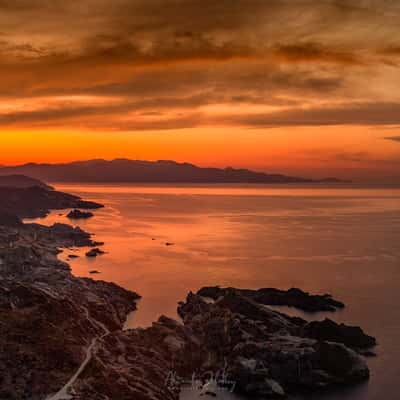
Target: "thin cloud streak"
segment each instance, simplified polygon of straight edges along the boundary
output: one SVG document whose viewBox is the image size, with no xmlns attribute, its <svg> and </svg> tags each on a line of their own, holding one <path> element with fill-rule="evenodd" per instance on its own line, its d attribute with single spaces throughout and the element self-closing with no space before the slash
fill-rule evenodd
<svg viewBox="0 0 400 400">
<path fill-rule="evenodd" d="M 165 112 L 152 112 L 153 103 L 139 102 L 127 103 L 123 102 L 112 105 L 93 105 L 74 106 L 66 105 L 35 110 L 6 113 L 0 114 L 0 126 L 61 126 L 68 120 L 68 125 L 99 129 L 104 128 L 116 130 L 127 130 L 178 129 L 202 126 L 223 126 L 267 128 L 271 127 L 357 125 L 395 125 L 400 124 L 400 103 L 382 103 L 344 104 L 334 107 L 314 107 L 309 109 L 293 108 L 283 111 L 250 114 L 244 113 L 211 113 L 198 108 L 197 112 L 191 109 L 198 99 L 194 99 L 187 99 L 186 109 L 184 113 L 177 111 L 171 113 L 171 103 L 167 102 L 157 101 L 158 109 Z M 175 104 L 182 110 L 184 100 L 180 100 Z M 398 141 L 400 137 L 388 137 L 385 139 Z"/>
<path fill-rule="evenodd" d="M 400 136 L 388 136 L 390 137 L 386 137 L 383 139 L 397 142 L 400 142 Z"/>
</svg>

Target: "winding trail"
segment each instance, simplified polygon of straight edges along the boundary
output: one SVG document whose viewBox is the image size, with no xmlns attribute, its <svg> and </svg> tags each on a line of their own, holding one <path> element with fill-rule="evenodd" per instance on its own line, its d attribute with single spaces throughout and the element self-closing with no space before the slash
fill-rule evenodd
<svg viewBox="0 0 400 400">
<path fill-rule="evenodd" d="M 73 385 L 85 368 L 90 361 L 93 355 L 92 351 L 98 341 L 102 339 L 106 336 L 110 334 L 109 330 L 105 325 L 98 321 L 90 317 L 89 312 L 87 308 L 84 308 L 88 321 L 93 325 L 102 328 L 104 332 L 103 334 L 92 339 L 91 343 L 86 350 L 86 355 L 84 360 L 75 373 L 70 379 L 58 392 L 51 396 L 46 398 L 46 400 L 69 400 L 73 398 L 73 395 L 69 394 L 70 390 Z"/>
</svg>

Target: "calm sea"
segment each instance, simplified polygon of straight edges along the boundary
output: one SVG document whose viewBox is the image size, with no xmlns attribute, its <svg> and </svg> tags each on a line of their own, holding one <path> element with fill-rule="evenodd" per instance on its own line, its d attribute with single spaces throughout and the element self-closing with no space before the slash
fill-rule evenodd
<svg viewBox="0 0 400 400">
<path fill-rule="evenodd" d="M 400 374 L 400 188 L 373 188 L 304 186 L 300 187 L 284 186 L 242 185 L 182 186 L 56 185 L 57 189 L 103 203 L 106 207 L 95 212 L 95 217 L 89 220 L 76 222 L 82 228 L 95 234 L 95 239 L 105 243 L 106 254 L 96 259 L 79 258 L 69 261 L 74 274 L 115 282 L 142 295 L 138 311 L 131 315 L 128 322 L 129 327 L 147 326 L 161 314 L 176 317 L 176 303 L 184 298 L 190 289 L 194 291 L 205 285 L 226 285 L 244 288 L 274 287 L 283 288 L 298 287 L 313 292 L 323 293 L 328 292 L 346 303 L 346 310 L 328 315 L 335 320 L 360 326 L 378 339 L 377 357 L 368 359 L 372 374 L 370 383 L 329 395 L 317 395 L 308 399 L 396 400 L 400 398 L 398 382 Z M 67 222 L 66 213 L 52 212 L 47 218 L 38 220 L 39 223 Z M 64 252 L 60 257 L 64 259 L 71 253 L 84 255 L 85 249 Z M 90 275 L 89 270 L 98 270 L 102 274 Z M 313 318 L 323 319 L 327 314 L 317 314 Z"/>
</svg>

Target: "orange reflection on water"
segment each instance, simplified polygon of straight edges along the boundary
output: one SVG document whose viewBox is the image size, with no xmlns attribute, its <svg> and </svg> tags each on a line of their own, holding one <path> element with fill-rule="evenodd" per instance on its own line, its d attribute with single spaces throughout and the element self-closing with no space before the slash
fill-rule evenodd
<svg viewBox="0 0 400 400">
<path fill-rule="evenodd" d="M 95 239 L 105 243 L 106 254 L 95 259 L 89 259 L 84 256 L 86 249 L 73 249 L 80 258 L 69 261 L 74 274 L 115 282 L 142 295 L 139 311 L 131 317 L 130 324 L 146 326 L 163 313 L 175 317 L 177 302 L 185 298 L 187 292 L 208 285 L 222 285 L 255 288 L 263 286 L 289 287 L 296 286 L 312 291 L 335 293 L 344 299 L 365 296 L 371 286 L 379 282 L 386 285 L 385 290 L 390 292 L 395 279 L 389 275 L 377 277 L 376 263 L 395 272 L 399 255 L 398 240 L 400 236 L 399 224 L 400 189 L 335 188 L 311 187 L 223 185 L 202 186 L 184 185 L 176 186 L 133 186 L 57 185 L 58 189 L 74 193 L 105 204 L 105 208 L 95 211 L 95 218 L 79 221 L 67 221 L 65 212 L 52 212 L 42 223 L 66 222 L 78 224 L 85 230 L 95 234 Z M 67 261 L 69 250 L 60 256 Z M 99 270 L 101 274 L 91 275 L 90 270 Z M 174 245 L 166 246 L 167 241 Z"/>
</svg>

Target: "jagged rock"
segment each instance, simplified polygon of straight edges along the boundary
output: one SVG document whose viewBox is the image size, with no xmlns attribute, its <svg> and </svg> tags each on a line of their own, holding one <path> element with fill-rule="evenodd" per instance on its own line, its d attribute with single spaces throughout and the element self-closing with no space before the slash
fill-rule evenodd
<svg viewBox="0 0 400 400">
<path fill-rule="evenodd" d="M 104 251 L 96 247 L 97 248 L 94 248 L 85 253 L 86 257 L 97 257 L 97 256 L 105 253 Z"/>
<path fill-rule="evenodd" d="M 312 295 L 297 288 L 292 288 L 286 291 L 273 288 L 263 288 L 258 290 L 240 289 L 236 289 L 236 291 L 257 302 L 265 305 L 288 306 L 295 307 L 302 310 L 311 312 L 322 311 L 335 311 L 336 309 L 345 307 L 343 303 L 332 298 L 330 294 L 318 295 Z M 205 287 L 199 290 L 197 294 L 202 296 L 211 298 L 215 300 L 233 288 L 223 288 L 216 286 L 213 287 Z"/>
<path fill-rule="evenodd" d="M 11 228 L 8 218 L 0 221 L 0 398 L 16 400 L 42 400 L 60 389 L 71 377 L 84 360 L 86 352 L 91 341 L 109 331 L 121 330 L 128 314 L 136 308 L 137 294 L 121 288 L 114 284 L 85 278 L 77 278 L 72 275 L 68 265 L 56 258 L 61 246 L 89 246 L 93 245 L 90 235 L 82 230 L 63 224 L 56 224 L 49 227 L 36 224 L 23 224 L 13 217 L 10 222 L 17 221 Z M 16 192 L 11 191 L 4 194 L 5 198 L 0 199 L 0 205 L 11 201 Z M 20 214 L 32 216 L 31 210 L 27 209 Z M 26 207 L 29 208 L 29 199 L 26 199 Z M 7 226 L 1 224 L 7 221 Z"/>
<path fill-rule="evenodd" d="M 246 297 L 246 291 L 231 289 L 207 297 L 217 299 L 213 303 L 207 302 L 200 296 L 190 293 L 185 302 L 179 305 L 178 312 L 182 319 L 186 330 L 192 331 L 204 354 L 203 360 L 198 360 L 197 369 L 202 370 L 209 368 L 216 370 L 223 368 L 224 362 L 227 366 L 226 372 L 237 385 L 237 390 L 247 394 L 258 395 L 268 398 L 282 396 L 286 393 L 301 390 L 315 390 L 325 387 L 352 383 L 368 379 L 369 371 L 364 359 L 345 345 L 306 337 L 302 333 L 307 321 L 297 318 L 293 318 L 268 308 L 254 300 L 254 296 Z M 202 295 L 210 293 L 208 289 L 199 291 Z"/>
<path fill-rule="evenodd" d="M 325 319 L 322 321 L 312 321 L 306 324 L 303 329 L 303 335 L 312 338 L 319 340 L 329 341 L 342 343 L 349 347 L 353 348 L 362 349 L 369 348 L 376 345 L 376 340 L 375 338 L 364 333 L 360 327 L 354 326 L 348 326 L 343 323 L 339 324 L 329 319 Z"/>
<path fill-rule="evenodd" d="M 96 400 L 100 399 L 115 400 L 179 400 L 179 387 L 175 387 L 168 382 L 170 372 L 174 370 L 174 366 L 167 348 L 162 344 L 152 340 L 147 331 L 133 330 L 125 332 L 119 332 L 105 337 L 99 341 L 95 355 L 74 387 L 75 395 L 73 400 Z"/>
<path fill-rule="evenodd" d="M 85 201 L 78 197 L 73 195 L 48 189 L 44 187 L 37 186 L 27 187 L 0 187 L 0 210 L 16 215 L 22 218 L 33 218 L 46 216 L 50 210 L 74 208 L 89 209 L 95 209 L 103 207 L 101 204 L 89 201 Z"/>
<path fill-rule="evenodd" d="M 77 246 L 89 246 L 93 244 L 92 240 L 90 239 L 90 235 L 78 227 L 72 227 L 69 225 L 57 223 L 50 227 L 50 231 L 58 240 L 62 239 L 73 242 Z"/>
<path fill-rule="evenodd" d="M 77 209 L 73 209 L 75 210 L 71 210 L 67 215 L 67 218 L 72 219 L 87 219 L 92 217 L 95 215 L 91 212 L 85 212 Z"/>
<path fill-rule="evenodd" d="M 369 378 L 369 371 L 363 359 L 359 355 L 342 344 L 338 343 L 328 342 L 323 341 L 315 344 L 317 359 L 323 370 L 326 370 L 329 374 L 337 379 L 337 382 L 355 383 Z M 328 385 L 330 382 L 327 378 L 324 384 Z"/>
<path fill-rule="evenodd" d="M 138 296 L 115 286 L 102 283 L 100 287 L 96 282 L 77 278 L 67 275 L 60 274 L 57 283 L 48 283 L 45 272 L 40 276 L 36 276 L 35 281 L 17 282 L 13 279 L 2 279 L 0 287 L 0 386 L 2 391 L 12 393 L 12 400 L 24 399 L 37 400 L 45 398 L 47 394 L 57 391 L 68 381 L 85 357 L 84 353 L 92 338 L 103 334 L 103 325 L 110 330 L 120 329 L 127 313 L 135 309 L 135 301 Z"/>
</svg>

